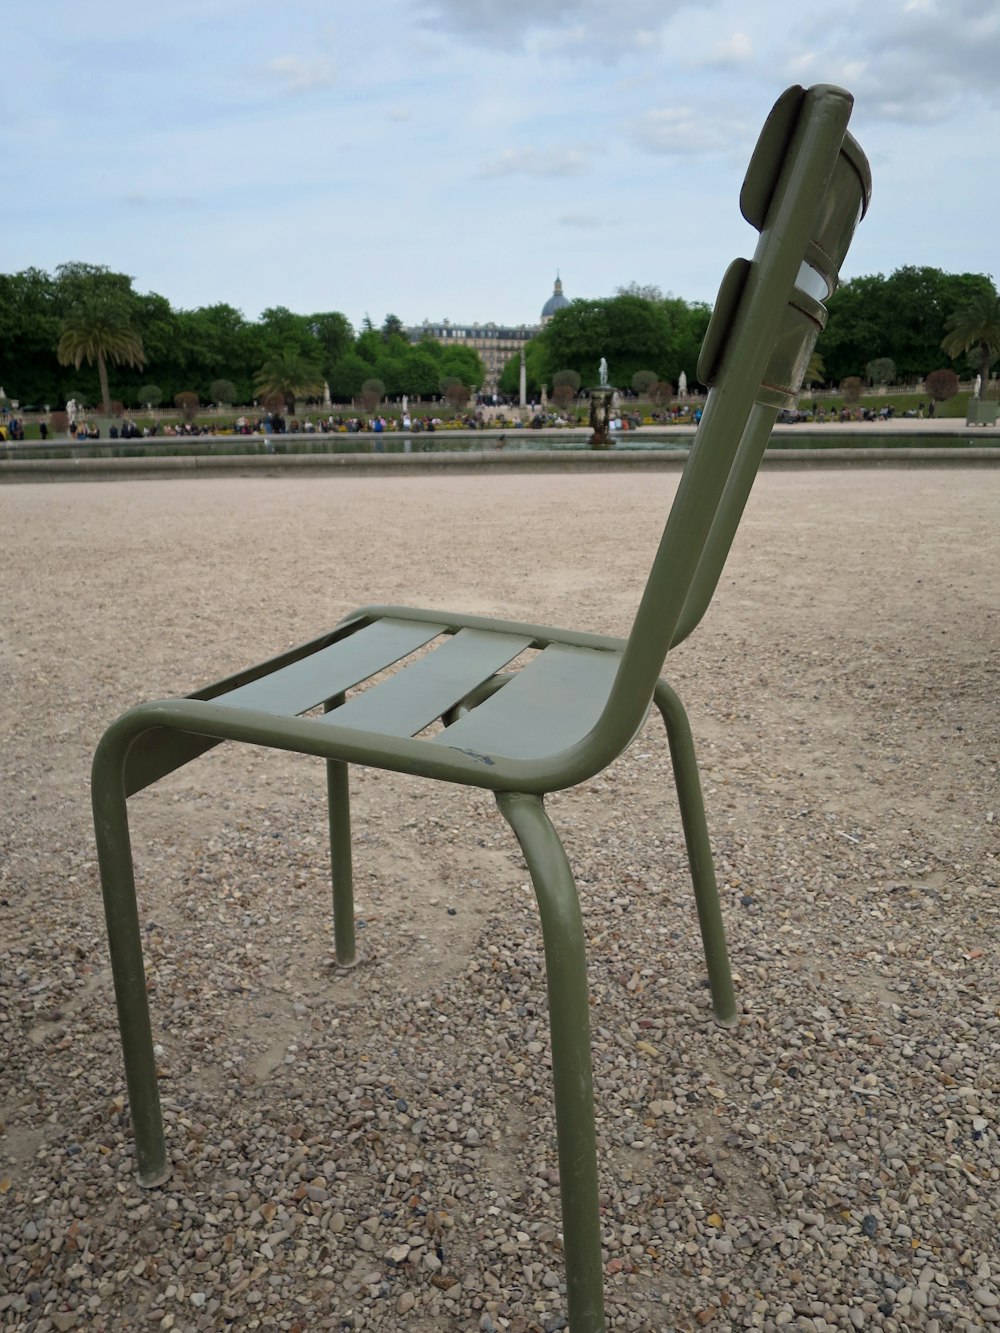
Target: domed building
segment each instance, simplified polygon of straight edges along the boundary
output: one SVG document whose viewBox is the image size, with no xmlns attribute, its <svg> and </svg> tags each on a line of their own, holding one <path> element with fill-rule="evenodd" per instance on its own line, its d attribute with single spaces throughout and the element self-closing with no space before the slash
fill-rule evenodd
<svg viewBox="0 0 1000 1333">
<path fill-rule="evenodd" d="M 544 326 L 558 310 L 568 305 L 570 300 L 564 295 L 561 278 L 557 275 L 554 285 L 553 293 L 543 306 L 541 314 L 541 324 Z"/>
<path fill-rule="evenodd" d="M 526 343 L 536 336 L 557 310 L 571 304 L 563 292 L 561 280 L 557 275 L 552 294 L 542 308 L 540 324 L 500 325 L 494 323 L 454 324 L 448 319 L 432 322 L 425 319 L 421 325 L 405 327 L 404 332 L 410 342 L 415 344 L 427 337 L 447 345 L 457 343 L 473 347 L 479 353 L 484 365 L 485 375 L 483 385 L 478 387 L 482 394 L 496 393 L 504 366 L 511 357 L 520 353 Z"/>
</svg>

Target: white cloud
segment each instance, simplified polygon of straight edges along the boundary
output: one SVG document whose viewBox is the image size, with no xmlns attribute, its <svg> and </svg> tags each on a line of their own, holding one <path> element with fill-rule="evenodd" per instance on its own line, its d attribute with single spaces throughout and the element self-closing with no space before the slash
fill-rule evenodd
<svg viewBox="0 0 1000 1333">
<path fill-rule="evenodd" d="M 703 111 L 687 106 L 672 106 L 650 110 L 626 127 L 626 132 L 634 144 L 645 151 L 660 155 L 690 156 L 727 151 L 742 140 L 744 128 L 741 124 L 710 116 Z"/>
<path fill-rule="evenodd" d="M 480 175 L 490 177 L 498 177 L 514 175 L 524 175 L 534 177 L 563 177 L 584 174 L 588 165 L 588 155 L 581 150 L 573 148 L 542 150 L 531 148 L 506 149 L 497 157 L 481 166 Z"/>
<path fill-rule="evenodd" d="M 710 63 L 717 65 L 742 65 L 751 62 L 754 56 L 754 49 L 753 44 L 749 36 L 742 32 L 734 32 L 725 40 L 717 44 L 712 50 Z"/>
<path fill-rule="evenodd" d="M 736 199 L 754 137 L 774 99 L 788 83 L 840 82 L 856 95 L 852 128 L 872 161 L 876 203 L 858 234 L 845 277 L 923 263 L 953 272 L 997 272 L 997 242 L 988 221 L 1000 206 L 1000 4 L 986 0 L 907 0 L 844 6 L 840 0 L 761 0 L 751 13 L 743 0 L 618 0 L 370 0 L 356 6 L 304 0 L 282 11 L 263 0 L 179 0 L 171 7 L 105 0 L 112 23 L 95 26 L 77 4 L 54 0 L 61 21 L 53 26 L 50 5 L 23 6 L 17 48 L 33 79 L 40 116 L 26 113 L 9 86 L 0 96 L 9 177 L 24 183 L 5 232 L 5 267 L 50 269 L 71 258 L 105 263 L 185 307 L 224 299 L 252 314 L 266 304 L 342 310 L 356 323 L 366 311 L 515 322 L 534 317 L 551 289 L 550 264 L 556 255 L 576 295 L 600 295 L 638 275 L 691 300 L 713 300 L 722 264 L 747 243 Z M 231 188 L 264 160 L 282 162 L 280 191 Z M 79 98 L 74 70 L 114 69 L 100 99 Z M 148 100 L 149 60 L 172 72 L 169 105 Z M 271 274 L 268 255 L 291 249 L 296 264 Z"/>
<path fill-rule="evenodd" d="M 637 43 L 642 46 L 650 33 L 659 30 L 665 22 L 683 8 L 683 0 L 621 0 L 610 10 L 605 0 L 500 0 L 426 0 L 421 9 L 429 25 L 456 39 L 494 45 L 498 40 L 506 47 L 523 45 L 530 34 L 553 34 L 541 38 L 541 49 L 557 51 L 561 42 L 572 47 L 575 56 L 582 50 L 588 52 L 593 60 L 603 63 L 615 62 Z"/>
<path fill-rule="evenodd" d="M 655 50 L 663 46 L 663 33 L 657 30 L 640 28 L 635 32 L 633 40 L 637 50 Z"/>
<path fill-rule="evenodd" d="M 295 92 L 305 92 L 319 87 L 330 86 L 335 82 L 336 74 L 332 63 L 325 57 L 309 60 L 289 55 L 275 58 L 265 65 L 265 70 L 282 81 L 288 91 Z"/>
</svg>

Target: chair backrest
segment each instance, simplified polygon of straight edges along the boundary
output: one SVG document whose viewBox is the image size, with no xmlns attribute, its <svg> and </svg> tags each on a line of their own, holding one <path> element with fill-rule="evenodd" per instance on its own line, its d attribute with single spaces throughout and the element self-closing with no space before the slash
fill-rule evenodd
<svg viewBox="0 0 1000 1333">
<path fill-rule="evenodd" d="M 690 633 L 704 614 L 716 587 L 779 410 L 794 405 L 817 338 L 827 319 L 822 301 L 832 293 L 857 224 L 867 208 L 872 188 L 868 161 L 847 128 L 854 99 L 847 91 L 826 84 L 806 90 L 795 85 L 781 96 L 766 121 L 751 160 L 741 194 L 741 211 L 760 234 L 753 260 L 737 259 L 725 274 L 700 354 L 697 378 L 710 387 L 703 414 L 642 598 L 612 694 L 598 729 L 633 729 L 640 724 L 669 650 Z"/>
</svg>

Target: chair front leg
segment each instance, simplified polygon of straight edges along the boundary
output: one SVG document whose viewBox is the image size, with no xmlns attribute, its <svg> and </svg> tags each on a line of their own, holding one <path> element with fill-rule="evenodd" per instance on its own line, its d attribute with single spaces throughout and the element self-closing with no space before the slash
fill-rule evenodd
<svg viewBox="0 0 1000 1333">
<path fill-rule="evenodd" d="M 327 760 L 326 764 L 331 863 L 334 943 L 336 962 L 343 967 L 353 967 L 357 961 L 354 912 L 352 855 L 349 786 L 349 764 L 340 760 Z M 343 695 L 339 695 L 327 703 L 324 711 L 328 712 L 343 702 Z"/>
<path fill-rule="evenodd" d="M 565 852 L 538 796 L 498 792 L 497 803 L 513 829 L 525 857 L 539 905 L 545 950 L 567 1287 L 568 1318 L 572 1333 L 604 1333 L 605 1329 L 587 977 L 584 933 L 576 887 Z"/>
<path fill-rule="evenodd" d="M 707 967 L 715 1019 L 723 1026 L 733 1026 L 737 1020 L 736 1003 L 697 763 L 689 721 L 677 694 L 661 679 L 654 692 L 654 700 L 663 718 L 667 733 Z"/>
<path fill-rule="evenodd" d="M 124 753 L 107 735 L 98 747 L 92 770 L 92 800 L 98 857 L 130 1111 L 136 1142 L 140 1185 L 151 1187 L 162 1184 L 172 1172 L 166 1153 L 145 978 L 124 783 Z"/>
</svg>

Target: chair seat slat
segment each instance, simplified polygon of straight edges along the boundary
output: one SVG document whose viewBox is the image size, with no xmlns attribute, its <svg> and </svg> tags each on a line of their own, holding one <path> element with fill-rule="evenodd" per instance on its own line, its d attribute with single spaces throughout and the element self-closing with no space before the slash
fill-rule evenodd
<svg viewBox="0 0 1000 1333">
<path fill-rule="evenodd" d="M 386 618 L 362 628 L 352 635 L 266 676 L 217 697 L 213 702 L 230 707 L 240 707 L 284 715 L 296 715 L 311 709 L 382 670 L 441 634 L 445 626 Z"/>
<path fill-rule="evenodd" d="M 530 645 L 530 637 L 465 628 L 397 674 L 350 699 L 343 705 L 325 716 L 325 721 L 388 735 L 411 736 L 425 728 Z"/>
<path fill-rule="evenodd" d="M 536 759 L 556 754 L 583 738 L 597 722 L 606 702 L 622 656 L 619 652 L 584 649 L 553 643 L 488 699 L 433 738 L 434 743 L 514 759 Z"/>
</svg>

